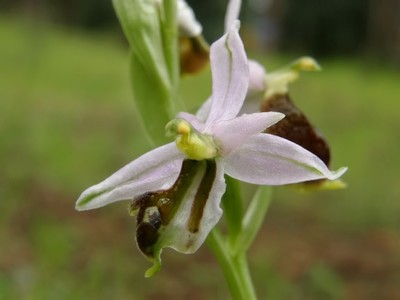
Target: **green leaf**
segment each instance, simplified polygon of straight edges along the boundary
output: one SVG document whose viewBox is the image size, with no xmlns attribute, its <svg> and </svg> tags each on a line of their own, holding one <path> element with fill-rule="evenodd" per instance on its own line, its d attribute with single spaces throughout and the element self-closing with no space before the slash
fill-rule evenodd
<svg viewBox="0 0 400 300">
<path fill-rule="evenodd" d="M 163 0 L 164 10 L 164 14 L 165 18 L 161 18 L 161 26 L 163 38 L 164 52 L 166 60 L 167 68 L 169 72 L 172 85 L 176 90 L 172 92 L 177 92 L 178 88 L 179 78 L 180 74 L 179 59 L 179 53 L 180 53 L 178 45 L 178 27 L 177 4 L 177 0 Z M 175 103 L 171 101 L 172 105 Z"/>
<path fill-rule="evenodd" d="M 153 0 L 113 0 L 113 4 L 122 27 L 131 48 L 131 73 L 134 98 L 142 125 L 155 143 L 160 144 L 165 142 L 164 126 L 176 113 L 176 108 L 178 84 L 179 79 L 176 75 L 179 68 L 178 54 L 172 55 L 173 50 L 177 52 L 178 35 L 176 27 L 176 3 L 169 1 L 169 6 L 159 4 Z M 164 6 L 169 10 L 164 11 Z"/>
<path fill-rule="evenodd" d="M 165 94 L 163 90 L 157 87 L 154 82 L 153 77 L 147 72 L 145 67 L 134 54 L 132 54 L 131 61 L 131 71 L 133 95 L 135 105 L 137 109 L 140 122 L 143 128 L 148 135 L 149 140 L 155 144 L 153 146 L 167 142 L 164 128 L 170 118 L 166 108 L 167 104 L 168 95 Z"/>
<path fill-rule="evenodd" d="M 160 7 L 152 0 L 113 0 L 114 7 L 128 41 L 134 54 L 141 63 L 146 66 L 146 72 L 153 76 L 155 81 L 163 87 L 167 92 L 170 86 L 170 82 L 163 50 L 163 43 L 161 30 Z"/>
</svg>

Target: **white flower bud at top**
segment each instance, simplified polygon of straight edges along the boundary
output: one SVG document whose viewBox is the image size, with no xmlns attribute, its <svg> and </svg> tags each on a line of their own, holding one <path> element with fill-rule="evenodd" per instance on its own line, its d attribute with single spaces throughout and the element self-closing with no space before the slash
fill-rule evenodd
<svg viewBox="0 0 400 300">
<path fill-rule="evenodd" d="M 202 32 L 202 25 L 198 22 L 192 9 L 185 0 L 177 0 L 177 13 L 179 32 L 180 37 L 186 37 L 190 38 L 199 36 Z M 161 8 L 164 0 L 153 0 L 156 5 Z"/>
<path fill-rule="evenodd" d="M 199 36 L 202 32 L 202 28 L 201 24 L 197 21 L 193 11 L 191 7 L 183 0 L 178 0 L 177 5 L 178 3 L 178 20 L 179 32 L 180 36 L 187 37 L 194 37 Z"/>
</svg>

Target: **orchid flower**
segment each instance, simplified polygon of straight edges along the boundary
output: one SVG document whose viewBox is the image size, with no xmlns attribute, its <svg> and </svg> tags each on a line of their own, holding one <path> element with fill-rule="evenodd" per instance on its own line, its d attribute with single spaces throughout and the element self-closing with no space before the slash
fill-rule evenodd
<svg viewBox="0 0 400 300">
<path fill-rule="evenodd" d="M 239 25 L 238 21 L 233 24 L 228 32 L 211 46 L 210 53 L 212 76 L 212 92 L 210 109 L 204 121 L 188 113 L 179 113 L 178 118 L 169 122 L 166 127 L 167 135 L 175 137 L 175 141 L 150 151 L 130 163 L 100 183 L 89 188 L 82 193 L 76 204 L 76 210 L 94 209 L 121 200 L 134 200 L 130 207 L 130 212 L 137 217 L 136 241 L 143 254 L 154 262 L 153 267 L 147 271 L 146 276 L 151 276 L 159 269 L 161 261 L 160 255 L 163 248 L 170 247 L 182 253 L 193 253 L 201 246 L 210 231 L 218 222 L 222 214 L 220 202 L 226 188 L 224 174 L 245 182 L 261 185 L 280 185 L 324 178 L 335 179 L 341 176 L 347 169 L 342 168 L 335 172 L 330 171 L 318 157 L 294 143 L 276 136 L 260 132 L 282 119 L 285 115 L 274 112 L 266 112 L 237 116 L 240 111 L 247 92 L 249 80 L 249 67 L 243 44 L 238 33 Z"/>
</svg>

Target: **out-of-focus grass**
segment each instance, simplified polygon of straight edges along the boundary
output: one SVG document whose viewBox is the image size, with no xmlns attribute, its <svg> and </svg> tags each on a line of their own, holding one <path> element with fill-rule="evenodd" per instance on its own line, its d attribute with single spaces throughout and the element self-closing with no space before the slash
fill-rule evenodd
<svg viewBox="0 0 400 300">
<path fill-rule="evenodd" d="M 0 16 L 0 165 L 0 299 L 159 299 L 206 299 L 220 299 L 226 297 L 227 291 L 220 272 L 204 247 L 193 256 L 185 256 L 169 251 L 164 252 L 164 269 L 155 279 L 145 280 L 142 275 L 148 265 L 138 252 L 133 242 L 134 221 L 124 213 L 126 204 L 120 203 L 94 212 L 76 213 L 73 208 L 75 200 L 83 189 L 101 180 L 145 150 L 147 146 L 141 135 L 131 99 L 128 70 L 128 52 L 118 35 L 91 35 L 68 31 L 35 21 Z M 332 145 L 334 169 L 346 164 L 350 169 L 343 179 L 348 183 L 348 189 L 302 195 L 284 187 L 276 189 L 275 199 L 263 230 L 252 251 L 251 259 L 256 283 L 261 296 L 268 295 L 270 299 L 339 299 L 372 291 L 370 281 L 380 279 L 389 284 L 399 279 L 399 236 L 394 233 L 400 228 L 400 188 L 398 171 L 400 167 L 399 72 L 357 60 L 321 60 L 324 72 L 305 75 L 291 87 L 293 99 L 326 136 Z M 182 86 L 182 96 L 193 109 L 210 94 L 209 73 L 205 72 L 198 77 L 184 79 Z M 287 62 L 294 57 L 264 57 L 268 70 Z M 354 262 L 356 257 L 340 256 L 341 251 L 366 253 L 365 259 L 355 261 L 362 266 L 343 268 Z M 383 285 L 374 287 L 377 297 L 393 286 Z M 355 282 L 357 287 L 349 287 L 347 282 Z M 376 260 L 384 266 L 380 270 L 376 265 Z M 379 271 L 379 279 L 372 276 Z"/>
<path fill-rule="evenodd" d="M 120 36 L 91 36 L 65 30 L 34 20 L 24 20 L 0 16 L 0 134 L 1 138 L 0 155 L 0 277 L 0 299 L 157 299 L 161 296 L 165 298 L 205 297 L 209 293 L 215 295 L 226 294 L 226 287 L 220 289 L 207 274 L 209 265 L 213 268 L 204 249 L 194 256 L 195 261 L 166 250 L 164 275 L 147 281 L 143 273 L 150 265 L 134 246 L 134 219 L 128 216 L 125 203 L 119 203 L 107 209 L 78 214 L 74 209 L 74 203 L 82 190 L 106 177 L 143 152 L 147 146 L 140 132 L 134 111 L 129 82 L 129 53 Z M 215 276 L 222 276 L 214 267 Z M 181 262 L 191 262 L 190 267 Z"/>
</svg>

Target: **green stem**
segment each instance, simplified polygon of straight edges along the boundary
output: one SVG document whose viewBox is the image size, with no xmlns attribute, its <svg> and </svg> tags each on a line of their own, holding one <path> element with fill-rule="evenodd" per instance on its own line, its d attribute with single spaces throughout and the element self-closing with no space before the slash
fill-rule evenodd
<svg viewBox="0 0 400 300">
<path fill-rule="evenodd" d="M 240 270 L 239 273 L 241 277 L 242 287 L 246 287 L 246 299 L 257 299 L 257 298 L 253 282 L 251 276 L 246 253 L 241 253 L 234 257 L 234 259 L 238 269 Z"/>
<path fill-rule="evenodd" d="M 242 229 L 243 207 L 243 201 L 241 196 L 239 182 L 236 180 L 226 175 L 225 177 L 226 185 L 226 189 L 225 193 L 222 198 L 222 206 L 224 211 L 224 215 L 226 222 L 229 236 L 230 240 L 230 243 L 234 243 L 237 237 L 240 233 Z"/>
<path fill-rule="evenodd" d="M 233 299 L 238 300 L 252 300 L 257 298 L 250 273 L 246 254 L 260 229 L 272 199 L 272 188 L 267 186 L 259 187 L 250 203 L 244 216 L 242 215 L 241 208 L 238 202 L 240 193 L 239 186 L 232 180 L 227 180 L 228 190 L 229 197 L 223 199 L 225 215 L 228 227 L 228 234 L 225 239 L 218 229 L 214 228 L 209 235 L 207 241 L 209 247 L 214 254 L 222 269 Z M 232 226 L 236 221 L 241 226 Z M 229 200 L 234 201 L 235 204 L 229 203 Z"/>
<path fill-rule="evenodd" d="M 209 235 L 207 241 L 209 247 L 214 254 L 222 269 L 229 288 L 233 299 L 238 300 L 253 300 L 257 299 L 250 275 L 245 252 L 238 255 L 232 256 L 232 252 L 227 242 L 223 238 L 217 228 L 214 228 Z"/>
<path fill-rule="evenodd" d="M 164 6 L 165 18 L 162 30 L 163 30 L 164 48 L 165 57 L 168 70 L 170 77 L 172 90 L 170 92 L 169 111 L 171 119 L 174 115 L 175 117 L 176 112 L 181 110 L 182 104 L 178 96 L 180 75 L 179 55 L 178 40 L 178 32 L 177 9 L 177 0 L 163 0 Z"/>
<path fill-rule="evenodd" d="M 233 247 L 234 253 L 243 253 L 247 251 L 253 242 L 259 231 L 262 225 L 269 207 L 272 200 L 272 187 L 268 186 L 260 186 L 257 190 L 252 200 L 249 205 L 245 215 L 242 222 L 242 230 L 235 243 Z"/>
</svg>

